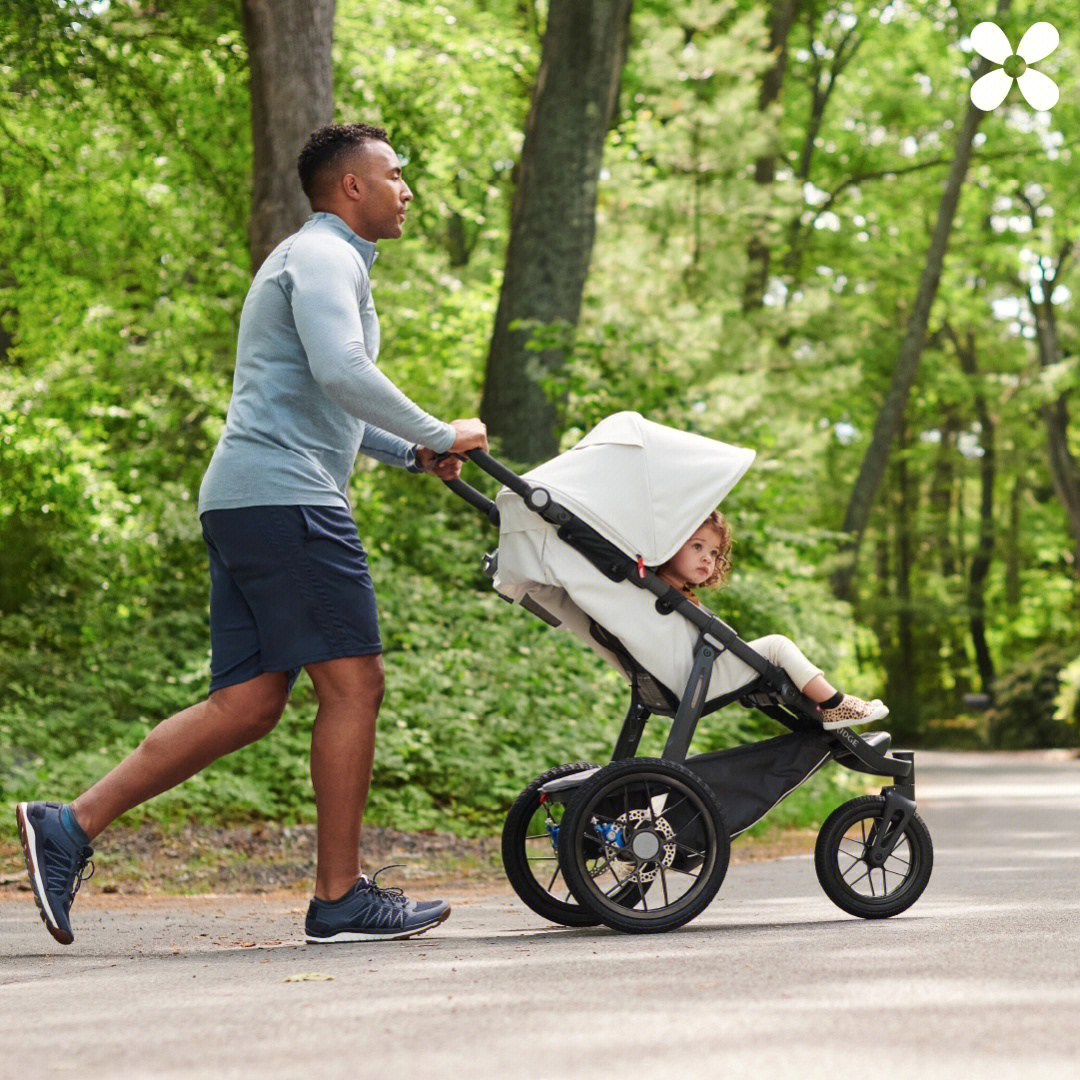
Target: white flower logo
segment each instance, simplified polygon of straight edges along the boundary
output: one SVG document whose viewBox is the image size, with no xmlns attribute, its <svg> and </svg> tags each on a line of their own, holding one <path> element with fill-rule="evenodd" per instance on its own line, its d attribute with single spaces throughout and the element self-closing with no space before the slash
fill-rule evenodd
<svg viewBox="0 0 1080 1080">
<path fill-rule="evenodd" d="M 1059 88 L 1049 77 L 1028 67 L 1049 55 L 1059 44 L 1059 35 L 1054 26 L 1046 22 L 1038 22 L 1026 30 L 1014 54 L 1006 34 L 993 22 L 985 21 L 978 24 L 971 33 L 970 38 L 977 52 L 986 59 L 1003 66 L 979 78 L 971 87 L 970 95 L 972 103 L 982 111 L 991 111 L 1003 102 L 1015 78 L 1025 99 L 1034 110 L 1049 110 L 1055 106 L 1059 98 Z"/>
</svg>

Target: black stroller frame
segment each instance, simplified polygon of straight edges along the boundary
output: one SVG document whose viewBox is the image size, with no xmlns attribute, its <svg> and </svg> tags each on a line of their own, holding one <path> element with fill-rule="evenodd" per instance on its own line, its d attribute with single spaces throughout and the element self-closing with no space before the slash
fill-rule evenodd
<svg viewBox="0 0 1080 1080">
<path fill-rule="evenodd" d="M 608 540 L 539 486 L 532 485 L 479 449 L 463 455 L 522 498 L 529 509 L 557 528 L 558 537 L 576 549 L 612 582 L 628 581 L 656 596 L 655 609 L 665 615 L 677 611 L 699 629 L 690 676 L 680 698 L 639 665 L 614 635 L 590 618 L 593 639 L 617 657 L 632 686 L 631 701 L 612 754 L 612 763 L 635 758 L 648 718 L 654 714 L 673 718 L 660 762 L 690 770 L 709 787 L 723 813 L 725 868 L 728 840 L 744 831 L 830 760 L 854 771 L 892 779 L 876 797 L 857 799 L 836 811 L 821 829 L 817 854 L 818 877 L 830 898 L 853 914 L 871 918 L 893 915 L 915 902 L 928 881 L 932 858 L 929 836 L 916 812 L 914 753 L 890 750 L 891 736 L 882 730 L 863 737 L 848 728 L 823 730 L 816 703 L 802 694 L 785 672 L 755 651 L 721 618 L 690 600 Z M 821 846 L 836 817 L 830 840 L 834 849 L 853 858 L 840 845 L 854 825 L 836 818 L 846 809 L 872 802 L 872 814 L 863 814 L 862 862 L 869 871 L 886 866 L 901 843 L 922 880 L 906 890 L 903 904 L 861 903 L 828 866 L 823 871 Z M 687 757 L 699 719 L 736 701 L 781 722 L 791 733 L 741 746 Z M 550 801 L 567 803 L 598 769 L 584 766 L 551 771 L 560 774 L 523 792 L 524 812 Z M 705 703 L 713 663 L 726 649 L 759 674 L 750 684 Z M 445 483 L 498 527 L 500 514 L 494 502 L 459 479 Z M 533 903 L 514 879 L 504 832 L 504 862 L 519 895 L 547 917 L 568 923 L 568 912 Z M 578 924 L 601 921 L 622 930 L 654 929 L 596 912 L 600 918 L 573 920 Z M 555 620 L 527 596 L 520 604 L 549 624 Z M 494 577 L 498 556 L 485 555 L 484 570 Z M 867 836 L 865 819 L 874 818 Z"/>
</svg>

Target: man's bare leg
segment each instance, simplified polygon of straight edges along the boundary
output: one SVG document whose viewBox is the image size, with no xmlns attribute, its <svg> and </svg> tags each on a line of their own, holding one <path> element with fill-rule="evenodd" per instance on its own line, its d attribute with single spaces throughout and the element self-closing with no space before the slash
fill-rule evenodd
<svg viewBox="0 0 1080 1080">
<path fill-rule="evenodd" d="M 381 655 L 340 658 L 306 666 L 314 686 L 319 705 L 312 736 L 311 769 L 318 819 L 315 897 L 333 901 L 347 893 L 359 876 L 359 850 L 361 823 L 371 778 L 376 722 L 384 690 L 383 664 Z"/>
<path fill-rule="evenodd" d="M 209 698 L 159 723 L 133 752 L 72 804 L 74 816 L 89 838 L 93 838 L 122 813 L 185 780 L 219 758 L 263 737 L 276 725 L 286 704 L 288 677 L 286 672 L 271 672 L 212 693 Z"/>
</svg>

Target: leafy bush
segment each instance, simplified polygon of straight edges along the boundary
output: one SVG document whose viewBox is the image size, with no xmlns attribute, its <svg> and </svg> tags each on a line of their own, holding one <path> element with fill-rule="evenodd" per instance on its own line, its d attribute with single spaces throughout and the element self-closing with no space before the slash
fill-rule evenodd
<svg viewBox="0 0 1080 1080">
<path fill-rule="evenodd" d="M 380 467 L 359 470 L 353 496 L 378 595 L 387 671 L 369 812 L 372 823 L 473 833 L 497 829 L 507 806 L 531 777 L 552 765 L 582 758 L 607 759 L 630 701 L 623 677 L 574 639 L 498 598 L 481 568 L 481 553 L 494 548 L 498 535 L 482 517 L 435 480 Z M 0 713 L 0 798 L 71 798 L 128 753 L 159 720 L 203 697 L 209 676 L 205 556 L 201 542 L 171 535 L 157 523 L 169 513 L 159 506 L 128 523 L 136 538 L 83 551 L 80 589 L 48 590 L 0 622 L 0 679 L 8 689 Z M 233 821 L 246 819 L 313 820 L 314 808 L 308 772 L 308 746 L 316 705 L 309 681 L 302 676 L 282 721 L 271 736 L 225 759 L 131 814 L 132 819 Z M 789 560 L 777 539 L 757 535 L 745 544 L 775 569 L 770 577 L 750 556 L 731 589 L 704 598 L 749 637 L 784 629 L 825 659 L 822 666 L 854 673 L 855 659 L 846 649 L 829 645 L 847 638 L 846 609 L 827 601 L 823 586 L 784 572 Z M 693 750 L 714 749 L 776 733 L 773 721 L 733 706 L 702 720 Z M 647 727 L 641 753 L 661 753 L 669 722 L 654 718 Z M 489 478 L 473 469 L 468 481 L 486 490 Z"/>
<path fill-rule="evenodd" d="M 1078 745 L 1076 724 L 1068 725 L 1055 716 L 1062 675 L 1067 666 L 1076 659 L 1075 651 L 1056 645 L 1048 645 L 1036 651 L 1028 660 L 1014 668 L 997 681 L 994 707 L 987 716 L 990 744 L 996 748 L 1020 749 L 1071 746 Z"/>
</svg>

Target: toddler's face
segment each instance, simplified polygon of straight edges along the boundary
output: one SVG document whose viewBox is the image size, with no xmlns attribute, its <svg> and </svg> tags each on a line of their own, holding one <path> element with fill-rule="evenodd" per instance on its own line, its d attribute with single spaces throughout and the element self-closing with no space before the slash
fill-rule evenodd
<svg viewBox="0 0 1080 1080">
<path fill-rule="evenodd" d="M 719 554 L 720 538 L 713 528 L 700 527 L 669 562 L 668 567 L 679 579 L 693 586 L 699 585 L 708 579 L 715 569 Z"/>
</svg>

